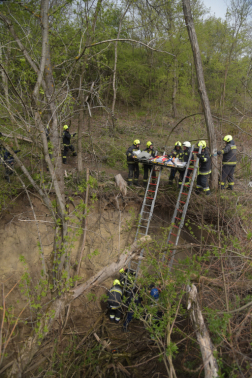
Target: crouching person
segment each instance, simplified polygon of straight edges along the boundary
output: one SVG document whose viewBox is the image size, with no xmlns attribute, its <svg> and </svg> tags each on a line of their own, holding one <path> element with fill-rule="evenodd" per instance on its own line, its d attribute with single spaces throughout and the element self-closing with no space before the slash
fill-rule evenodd
<svg viewBox="0 0 252 378">
<path fill-rule="evenodd" d="M 109 297 L 107 303 L 108 303 L 109 311 L 109 317 L 111 322 L 114 322 L 119 323 L 121 316 L 122 296 L 123 290 L 122 286 L 119 280 L 117 279 L 113 281 L 113 285 L 109 291 L 108 294 Z"/>
</svg>

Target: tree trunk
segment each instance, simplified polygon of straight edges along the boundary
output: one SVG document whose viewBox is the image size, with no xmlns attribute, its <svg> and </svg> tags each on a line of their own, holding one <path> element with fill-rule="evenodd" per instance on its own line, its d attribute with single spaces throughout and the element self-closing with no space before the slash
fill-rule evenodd
<svg viewBox="0 0 252 378">
<path fill-rule="evenodd" d="M 204 366 L 205 378 L 213 378 L 218 377 L 218 367 L 216 359 L 213 354 L 213 347 L 208 331 L 204 322 L 204 320 L 199 304 L 197 296 L 197 289 L 195 285 L 191 287 L 188 286 L 189 295 L 188 300 L 188 305 L 187 309 L 190 310 L 190 317 L 194 327 L 196 333 L 202 356 Z"/>
<path fill-rule="evenodd" d="M 208 135 L 210 147 L 210 151 L 212 156 L 212 165 L 211 186 L 213 189 L 218 187 L 218 181 L 217 158 L 217 147 L 215 131 L 208 97 L 206 89 L 203 70 L 199 47 L 196 33 L 191 12 L 190 0 L 182 0 L 183 4 L 183 10 L 186 24 L 193 54 L 195 67 L 198 81 L 198 89 L 200 96 L 204 113 L 205 119 Z"/>
</svg>

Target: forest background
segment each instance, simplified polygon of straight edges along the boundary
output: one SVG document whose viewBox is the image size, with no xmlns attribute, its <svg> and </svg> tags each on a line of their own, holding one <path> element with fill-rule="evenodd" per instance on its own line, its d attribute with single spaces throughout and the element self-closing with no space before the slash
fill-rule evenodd
<svg viewBox="0 0 252 378">
<path fill-rule="evenodd" d="M 82 277 L 81 262 L 93 259 L 100 252 L 93 248 L 88 256 L 85 249 L 88 216 L 97 202 L 108 196 L 114 199 L 120 233 L 123 197 L 119 197 L 120 191 L 111 187 L 111 176 L 119 172 L 127 178 L 125 149 L 138 137 L 144 143 L 151 139 L 160 153 L 171 147 L 177 139 L 195 141 L 208 138 L 193 57 L 181 1 L 131 1 L 116 3 L 102 0 L 92 1 L 46 1 L 0 2 L 0 55 L 1 83 L 0 94 L 2 146 L 14 154 L 16 164 L 10 185 L 4 178 L 4 164 L 2 160 L 1 193 L 0 197 L 2 229 L 5 233 L 5 218 L 19 197 L 19 206 L 27 198 L 37 230 L 38 244 L 34 252 L 39 260 L 37 272 L 32 272 L 22 254 L 20 260 L 25 271 L 6 294 L 4 290 L 6 279 L 2 282 L 3 291 L 2 295 L 0 344 L 2 371 L 12 377 L 29 376 L 33 370 L 39 376 L 69 376 L 76 374 L 90 376 L 129 376 L 127 366 L 135 369 L 144 357 L 145 361 L 153 357 L 163 357 L 161 373 L 172 378 L 182 376 L 180 361 L 189 377 L 204 376 L 204 368 L 194 332 L 187 323 L 176 323 L 178 316 L 186 316 L 182 296 L 189 281 L 196 282 L 201 290 L 201 305 L 207 309 L 205 313 L 214 344 L 219 377 L 251 377 L 251 296 L 250 292 L 251 262 L 251 216 L 249 211 L 251 194 L 248 186 L 251 176 L 251 80 L 252 58 L 251 18 L 252 2 L 248 0 L 231 0 L 225 19 L 209 16 L 201 1 L 191 1 L 191 8 L 201 54 L 206 87 L 211 107 L 217 143 L 221 148 L 224 134 L 232 134 L 239 148 L 239 163 L 236 170 L 236 192 L 220 196 L 216 187 L 212 204 L 205 199 L 194 199 L 189 217 L 199 232 L 194 238 L 194 251 L 200 255 L 182 263 L 184 275 L 179 274 L 181 266 L 171 275 L 159 265 L 154 272 L 146 274 L 145 286 L 162 274 L 168 294 L 164 299 L 166 316 L 159 330 L 149 328 L 157 337 L 157 349 L 143 350 L 137 358 L 123 354 L 119 362 L 104 352 L 104 345 L 90 338 L 93 334 L 93 325 L 82 342 L 81 357 L 78 332 L 71 336 L 70 351 L 62 341 L 74 300 L 82 296 L 88 301 L 98 301 L 97 292 L 92 290 L 93 297 L 84 297 L 86 292 L 110 277 L 133 256 L 121 254 L 113 268 L 111 258 L 106 261 L 107 271 L 97 278 L 95 270 Z M 65 168 L 62 164 L 62 127 L 68 123 L 71 133 L 77 132 L 75 146 L 78 154 L 76 163 L 71 160 Z M 52 243 L 48 254 L 41 233 L 41 226 L 34 205 L 35 198 L 41 199 L 52 224 Z M 24 307 L 20 309 L 7 303 L 15 290 L 22 290 Z M 52 345 L 51 359 L 44 370 L 39 351 L 48 344 Z M 162 244 L 150 247 L 147 264 L 154 266 L 151 256 L 164 248 Z M 168 197 L 161 197 L 159 202 L 171 207 L 176 196 L 175 189 Z M 129 229 L 134 229 L 137 213 L 124 223 Z M 26 338 L 16 331 L 26 325 Z M 137 203 L 140 193 L 136 190 L 131 193 Z M 194 232 L 189 223 L 185 224 L 191 237 Z M 65 372 L 65 367 L 75 366 L 75 371 Z M 13 153 L 11 140 L 15 150 L 22 150 L 17 154 Z M 161 330 L 165 336 L 165 341 L 159 337 Z M 78 247 L 74 244 L 79 237 L 81 241 Z M 51 341 L 56 335 L 57 346 Z M 129 246 L 130 237 L 124 244 Z"/>
</svg>

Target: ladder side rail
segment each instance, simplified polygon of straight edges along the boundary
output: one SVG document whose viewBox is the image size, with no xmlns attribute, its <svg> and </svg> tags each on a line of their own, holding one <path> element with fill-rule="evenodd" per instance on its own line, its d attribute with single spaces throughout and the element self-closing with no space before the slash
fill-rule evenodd
<svg viewBox="0 0 252 378">
<path fill-rule="evenodd" d="M 138 236 L 139 231 L 141 226 L 142 217 L 145 205 L 146 205 L 146 199 L 148 191 L 149 185 L 151 180 L 152 174 L 154 167 L 154 165 L 153 165 L 151 170 L 147 185 L 144 198 L 141 210 L 139 216 L 138 224 L 136 233 L 134 241 L 136 241 Z"/>
<path fill-rule="evenodd" d="M 194 167 L 193 175 L 192 178 L 189 191 L 186 202 L 184 206 L 183 211 L 181 218 L 181 220 L 178 231 L 175 243 L 174 244 L 175 247 L 176 245 L 177 247 L 180 236 L 181 231 L 184 225 L 186 215 L 190 200 L 191 194 L 192 194 L 193 184 L 195 180 L 196 175 L 198 170 L 199 162 L 199 158 L 197 157 L 195 166 Z M 173 263 L 176 251 L 177 250 L 172 250 L 172 255 L 169 264 L 169 270 L 171 270 Z M 202 148 L 200 145 L 199 152 L 197 153 L 201 153 Z"/>
<path fill-rule="evenodd" d="M 151 220 L 153 215 L 155 204 L 156 199 L 159 185 L 162 171 L 162 167 L 160 167 L 160 169 L 156 185 L 156 189 L 154 195 L 153 200 L 152 202 L 150 211 L 147 225 L 146 234 L 147 235 L 149 229 L 150 223 Z"/>
</svg>

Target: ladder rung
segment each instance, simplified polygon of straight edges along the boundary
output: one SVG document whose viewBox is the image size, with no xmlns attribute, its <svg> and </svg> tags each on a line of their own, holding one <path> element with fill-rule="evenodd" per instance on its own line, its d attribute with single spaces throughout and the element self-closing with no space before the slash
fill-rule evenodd
<svg viewBox="0 0 252 378">
<path fill-rule="evenodd" d="M 186 178 L 190 179 L 190 176 L 186 176 Z"/>
<path fill-rule="evenodd" d="M 146 228 L 148 227 L 140 225 L 138 227 Z M 147 220 L 146 219 L 146 221 L 147 221 Z"/>
<path fill-rule="evenodd" d="M 142 213 L 150 214 L 150 212 L 148 212 L 142 211 Z"/>
<path fill-rule="evenodd" d="M 138 232 L 138 234 L 146 236 L 146 234 Z"/>
<path fill-rule="evenodd" d="M 178 202 L 185 204 L 187 202 L 181 201 Z"/>
<path fill-rule="evenodd" d="M 187 193 L 181 192 L 183 193 L 180 194 L 187 195 L 189 194 Z"/>
<path fill-rule="evenodd" d="M 188 170 L 194 170 L 194 168 L 188 168 Z"/>
<path fill-rule="evenodd" d="M 176 236 L 177 236 L 177 234 L 171 233 L 171 235 Z"/>
<path fill-rule="evenodd" d="M 178 211 L 182 213 L 184 211 L 182 210 L 177 208 L 177 212 Z"/>
<path fill-rule="evenodd" d="M 178 230 L 179 228 L 177 225 L 173 225 L 173 227 L 177 228 Z"/>
<path fill-rule="evenodd" d="M 194 161 L 195 162 L 197 160 L 191 160 L 189 161 Z"/>
<path fill-rule="evenodd" d="M 155 198 L 147 197 L 145 198 L 153 200 Z"/>
<path fill-rule="evenodd" d="M 148 184 L 151 185 L 155 185 L 156 186 L 158 184 L 152 183 Z"/>
<path fill-rule="evenodd" d="M 169 243 L 174 244 L 174 243 L 169 240 Z"/>
<path fill-rule="evenodd" d="M 155 193 L 155 191 L 149 190 L 147 190 L 147 191 Z"/>
<path fill-rule="evenodd" d="M 143 205 L 146 206 L 151 207 L 152 205 L 147 204 Z"/>
<path fill-rule="evenodd" d="M 181 220 L 181 218 L 175 217 L 176 219 Z"/>
</svg>

